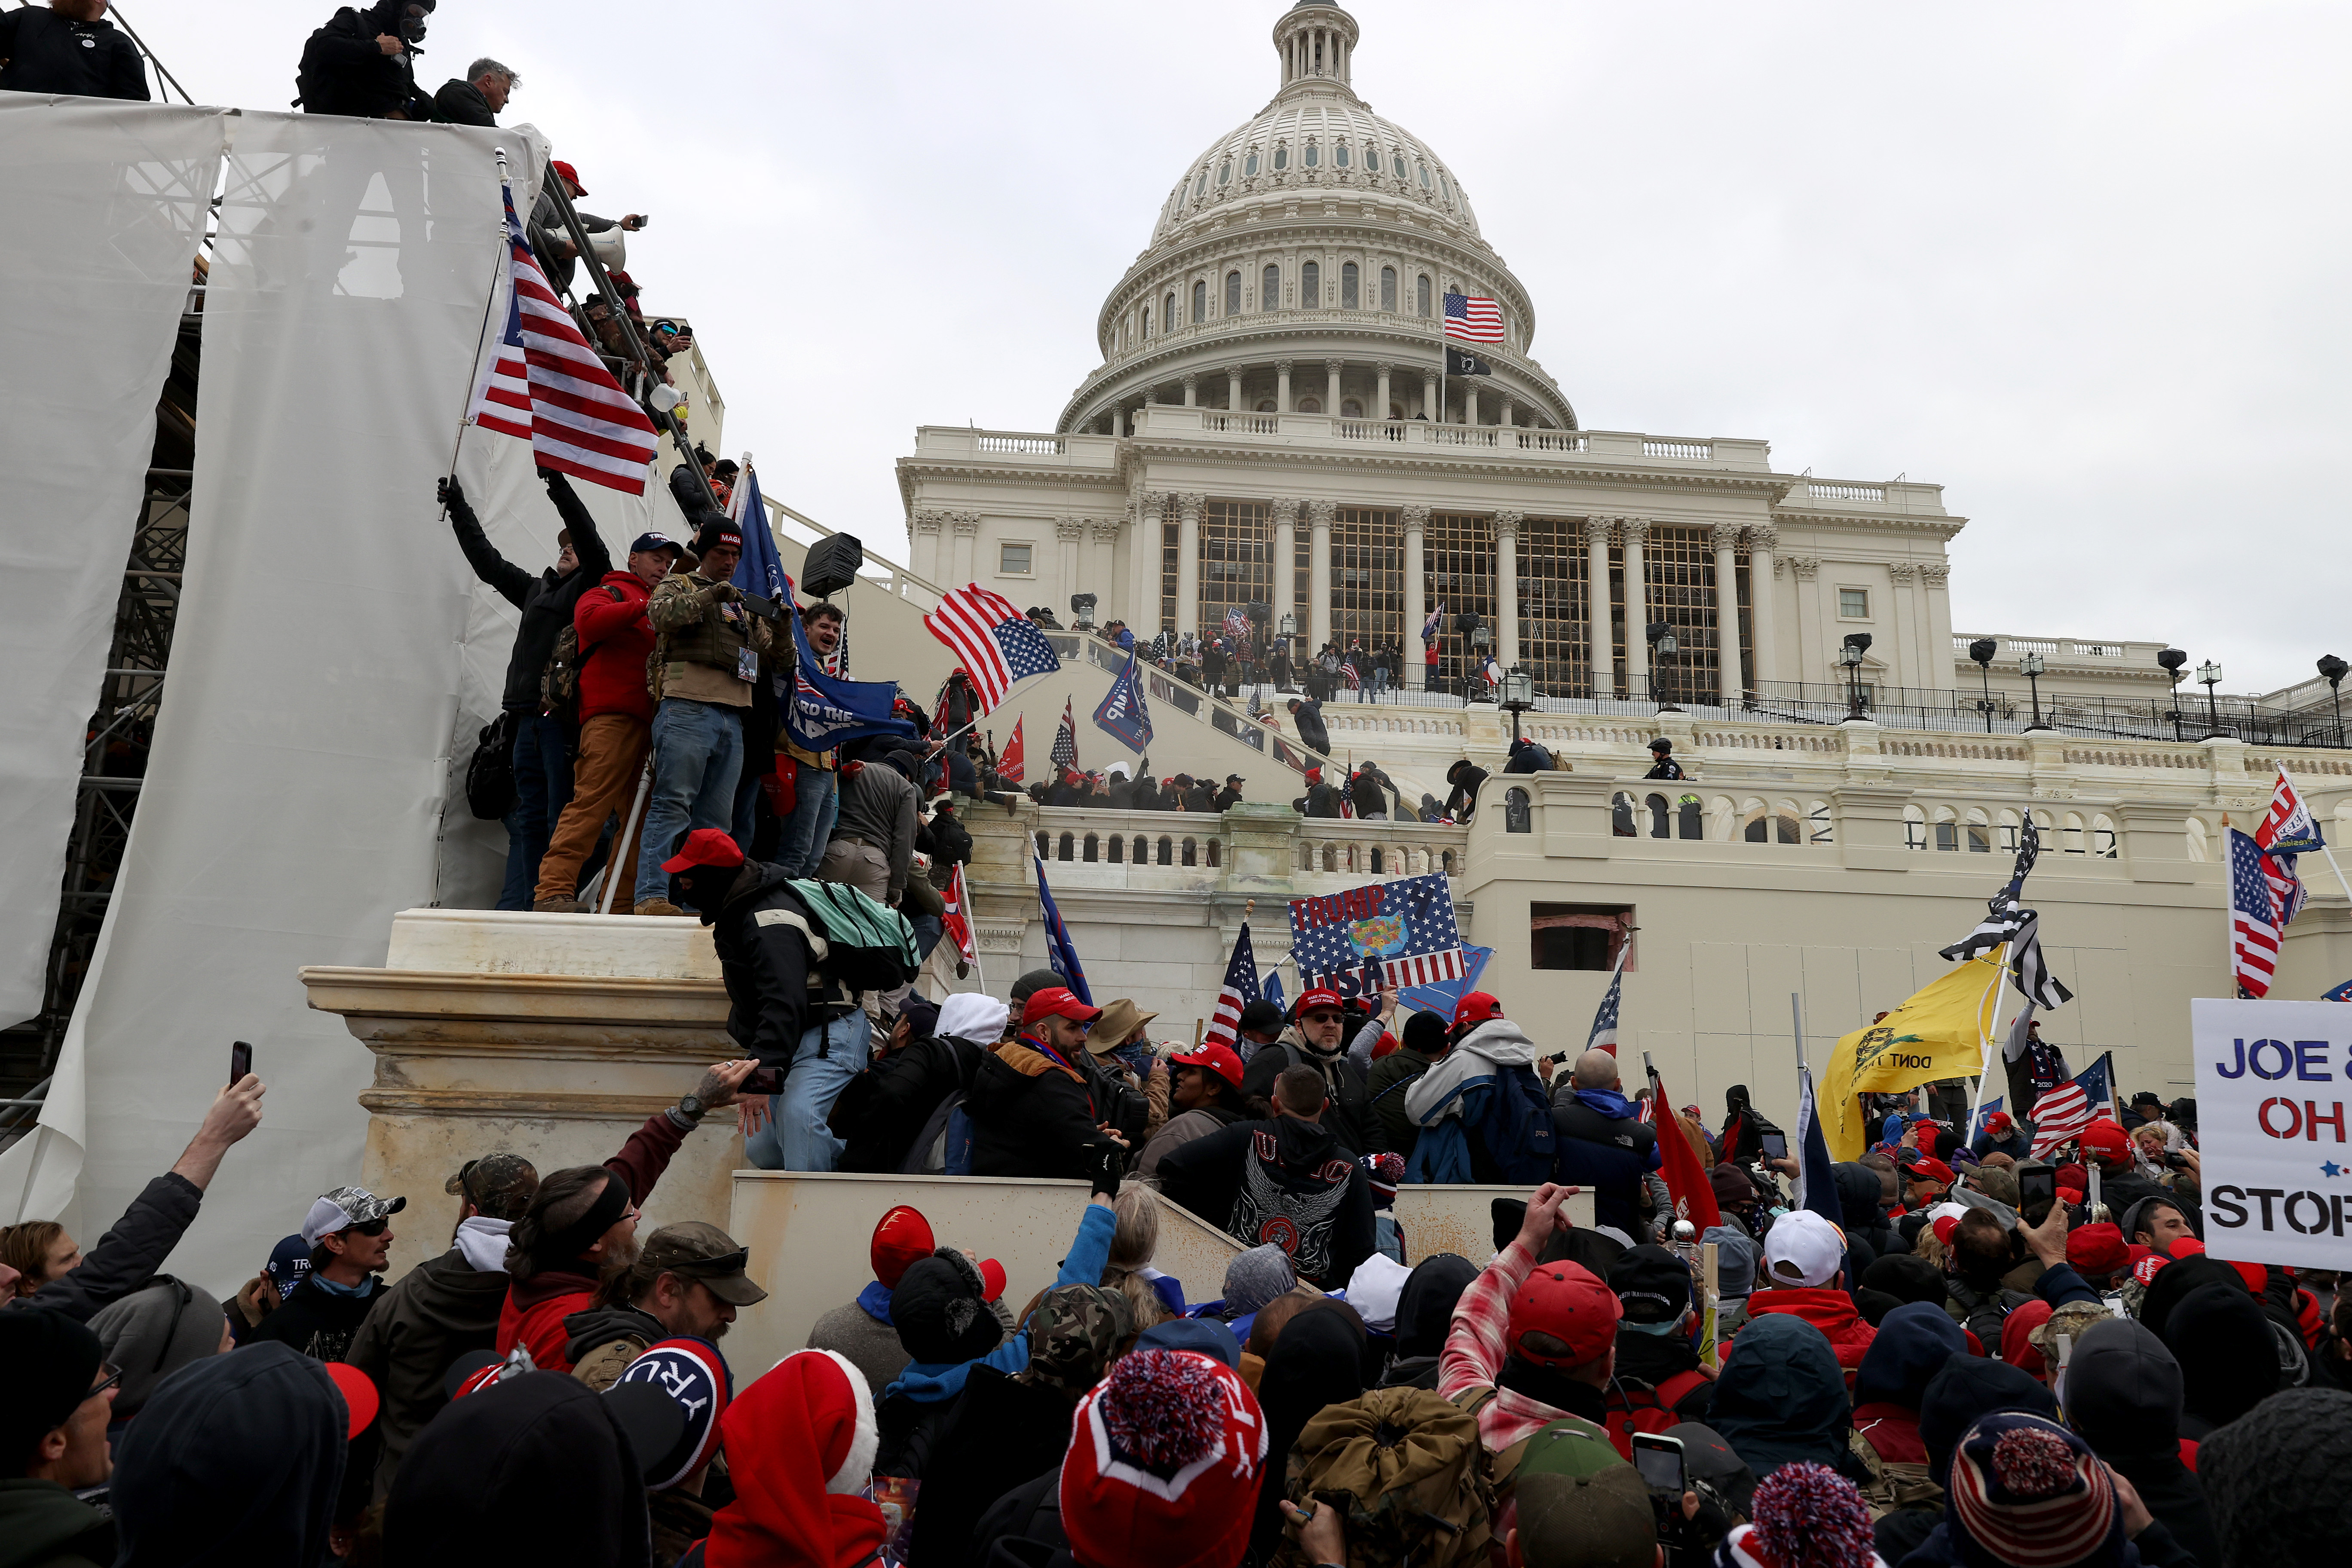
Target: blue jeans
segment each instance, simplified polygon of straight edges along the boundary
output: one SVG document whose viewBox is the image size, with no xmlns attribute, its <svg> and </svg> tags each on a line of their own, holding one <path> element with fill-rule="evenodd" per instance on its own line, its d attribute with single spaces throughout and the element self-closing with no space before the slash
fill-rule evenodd
<svg viewBox="0 0 2352 1568">
<path fill-rule="evenodd" d="M 560 721 L 545 715 L 521 716 L 511 751 L 518 801 L 504 820 L 509 840 L 504 884 L 497 908 L 503 910 L 530 910 L 543 858 L 557 818 L 572 795 L 573 739 Z"/>
<path fill-rule="evenodd" d="M 838 813 L 837 773 L 793 759 L 796 805 L 783 826 L 776 864 L 794 878 L 814 879 L 821 863 Z"/>
<path fill-rule="evenodd" d="M 638 904 L 667 898 L 669 879 L 661 865 L 676 853 L 677 841 L 688 832 L 701 828 L 735 829 L 737 778 L 743 757 L 743 729 L 734 708 L 677 698 L 663 699 L 651 727 L 655 773 L 646 809 L 635 899 Z"/>
<path fill-rule="evenodd" d="M 746 1141 L 746 1157 L 760 1169 L 833 1172 L 846 1143 L 831 1133 L 826 1120 L 843 1090 L 867 1063 L 871 1036 L 865 1013 L 853 1011 L 832 1024 L 810 1027 L 803 1036 L 786 1074 L 782 1091 L 769 1098 L 770 1122 Z"/>
<path fill-rule="evenodd" d="M 940 917 L 928 914 L 918 914 L 908 917 L 920 958 L 926 961 L 944 934 L 944 922 Z"/>
</svg>

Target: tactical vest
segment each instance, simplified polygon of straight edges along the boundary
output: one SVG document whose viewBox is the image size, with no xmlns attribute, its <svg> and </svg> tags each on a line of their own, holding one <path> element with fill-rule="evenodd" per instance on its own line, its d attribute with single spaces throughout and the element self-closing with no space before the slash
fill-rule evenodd
<svg viewBox="0 0 2352 1568">
<path fill-rule="evenodd" d="M 647 668 L 649 691 L 657 701 L 662 698 L 667 665 L 674 662 L 695 663 L 717 668 L 732 676 L 739 670 L 742 651 L 749 647 L 747 613 L 737 604 L 733 620 L 722 614 L 723 605 L 710 605 L 698 622 L 657 633 Z M 698 594 L 706 583 L 690 574 L 673 574 L 656 587 L 654 597 L 677 593 Z M 682 591 L 670 586 L 677 583 L 688 584 Z"/>
</svg>

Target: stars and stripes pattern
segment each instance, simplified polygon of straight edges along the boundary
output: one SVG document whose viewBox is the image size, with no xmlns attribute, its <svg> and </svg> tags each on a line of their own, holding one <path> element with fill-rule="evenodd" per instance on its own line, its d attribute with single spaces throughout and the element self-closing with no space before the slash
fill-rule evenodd
<svg viewBox="0 0 2352 1568">
<path fill-rule="evenodd" d="M 1586 1049 L 1603 1049 L 1613 1055 L 1617 1052 L 1622 994 L 1622 975 L 1625 953 L 1630 951 L 1630 938 L 1621 938 L 1621 952 L 1616 964 L 1612 969 L 1611 980 L 1596 1013 Z"/>
<path fill-rule="evenodd" d="M 2073 993 L 2046 968 L 2038 937 L 2038 912 L 2029 910 L 2012 940 L 2010 969 L 2021 991 L 2035 1007 L 2048 1011 L 2072 999 Z"/>
<path fill-rule="evenodd" d="M 1073 700 L 1066 700 L 1066 709 L 1050 749 L 1049 759 L 1057 768 L 1076 768 L 1076 753 Z"/>
<path fill-rule="evenodd" d="M 2029 1153 L 2031 1158 L 2040 1159 L 2079 1136 L 2111 1101 L 2105 1058 L 2037 1098 L 2032 1109 L 2034 1134 Z"/>
<path fill-rule="evenodd" d="M 1505 341 L 1502 314 L 1498 302 L 1491 298 L 1469 296 L 1449 292 L 1444 296 L 1444 334 L 1446 338 L 1463 342 L 1500 344 Z"/>
<path fill-rule="evenodd" d="M 1244 921 L 1240 927 L 1212 1016 L 1203 1036 L 1204 1043 L 1220 1043 L 1232 1047 L 1237 1039 L 1238 1019 L 1244 1007 L 1262 997 L 1249 925 Z"/>
<path fill-rule="evenodd" d="M 925 627 L 954 655 L 970 675 L 979 701 L 978 711 L 984 714 L 1001 704 L 1017 680 L 1058 670 L 1061 663 L 1045 637 L 1010 601 L 974 584 L 944 594 L 940 607 L 924 616 Z"/>
<path fill-rule="evenodd" d="M 1438 872 L 1353 889 L 1340 894 L 1291 900 L 1292 955 L 1304 985 L 1362 970 L 1369 962 L 1381 965 L 1382 984 L 1402 987 L 1462 978 L 1467 970 L 1447 877 Z M 1368 936 L 1389 935 L 1377 950 L 1359 949 L 1356 938 L 1360 929 Z"/>
<path fill-rule="evenodd" d="M 2227 830 L 2231 907 L 2231 972 L 2242 996 L 2259 998 L 2265 996 L 2273 978 L 2281 947 L 2282 923 L 2260 848 L 2252 837 L 2232 827 Z"/>
<path fill-rule="evenodd" d="M 2289 924 L 2304 907 L 2308 893 L 2297 869 L 2297 855 L 2325 847 L 2318 824 L 2299 796 L 2282 765 L 2278 770 L 2268 811 L 2253 835 L 2255 844 L 2264 852 L 2263 871 L 2272 891 L 2280 927 Z"/>
<path fill-rule="evenodd" d="M 1249 625 L 1245 610 L 1238 605 L 1229 608 L 1223 622 L 1223 628 L 1227 636 L 1246 640 L 1249 633 Z"/>
<path fill-rule="evenodd" d="M 1433 642 L 1439 635 L 1444 619 L 1446 606 L 1442 602 L 1425 618 L 1421 632 L 1421 638 L 1425 644 Z"/>
<path fill-rule="evenodd" d="M 651 420 L 623 390 L 583 336 L 540 268 L 516 214 L 510 184 L 502 187 L 509 244 L 499 284 L 507 309 L 496 350 L 478 369 L 467 417 L 474 425 L 530 441 L 538 465 L 629 494 L 643 494 L 646 469 L 656 454 L 656 439 Z"/>
<path fill-rule="evenodd" d="M 2019 906 L 2023 883 L 2039 857 L 2038 828 L 2029 811 L 2021 828 L 2020 842 L 2010 881 L 1988 901 L 1989 916 L 1959 942 L 1938 952 L 1948 962 L 1966 962 L 2011 941 L 2036 914 Z"/>
</svg>

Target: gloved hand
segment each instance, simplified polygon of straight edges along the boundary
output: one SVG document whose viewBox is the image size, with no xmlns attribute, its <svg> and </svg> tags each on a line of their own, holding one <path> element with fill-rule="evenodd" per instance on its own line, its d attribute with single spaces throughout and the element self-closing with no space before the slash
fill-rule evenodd
<svg viewBox="0 0 2352 1568">
<path fill-rule="evenodd" d="M 707 605 L 711 605 L 739 601 L 742 596 L 740 591 L 730 582 L 719 582 L 711 584 L 700 591 L 700 596 Z"/>
<path fill-rule="evenodd" d="M 1124 1179 L 1127 1150 L 1117 1142 L 1106 1142 L 1093 1146 L 1089 1173 L 1092 1194 L 1115 1198 Z"/>
<path fill-rule="evenodd" d="M 436 479 L 436 501 L 445 508 L 454 503 L 463 505 L 464 498 L 460 482 L 455 475 Z"/>
</svg>

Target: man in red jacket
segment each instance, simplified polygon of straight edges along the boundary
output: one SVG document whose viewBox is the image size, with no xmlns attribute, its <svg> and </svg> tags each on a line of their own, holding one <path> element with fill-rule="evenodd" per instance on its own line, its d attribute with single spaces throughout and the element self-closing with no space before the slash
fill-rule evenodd
<svg viewBox="0 0 2352 1568">
<path fill-rule="evenodd" d="M 1748 1306 L 1750 1321 L 1776 1311 L 1797 1316 L 1819 1329 L 1830 1342 L 1850 1390 L 1877 1331 L 1860 1316 L 1840 1277 L 1845 1248 L 1844 1237 L 1838 1226 L 1814 1212 L 1798 1210 L 1775 1219 L 1764 1240 L 1765 1260 Z"/>
<path fill-rule="evenodd" d="M 532 908 L 541 912 L 589 912 L 575 896 L 581 866 L 593 849 L 608 816 L 633 829 L 629 821 L 649 745 L 654 706 L 646 672 L 656 637 L 646 613 L 649 593 L 683 552 L 681 546 L 660 532 L 646 532 L 633 542 L 626 571 L 611 572 L 580 597 L 572 617 L 582 656 L 578 674 L 581 720 L 572 800 L 565 805 L 544 858 Z M 637 835 L 631 829 L 616 839 L 607 863 L 606 882 L 613 889 L 612 914 L 634 914 Z"/>
</svg>

